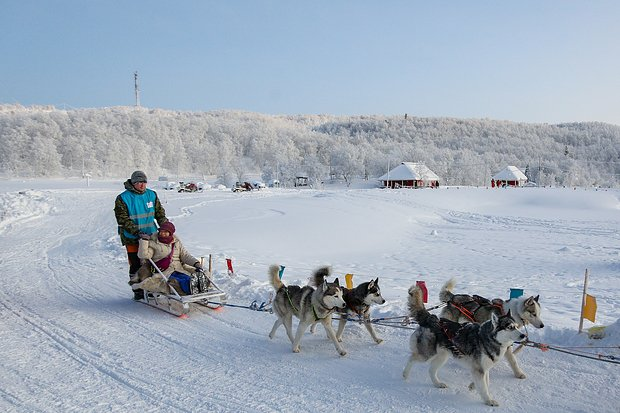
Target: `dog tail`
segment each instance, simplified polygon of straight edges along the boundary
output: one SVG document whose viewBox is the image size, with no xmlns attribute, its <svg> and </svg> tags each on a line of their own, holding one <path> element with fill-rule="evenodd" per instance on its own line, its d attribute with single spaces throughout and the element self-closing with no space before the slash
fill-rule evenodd
<svg viewBox="0 0 620 413">
<path fill-rule="evenodd" d="M 452 301 L 453 296 L 454 298 L 453 290 L 456 284 L 456 282 L 455 278 L 451 278 L 443 285 L 439 293 L 439 300 L 442 302 L 448 302 Z"/>
<path fill-rule="evenodd" d="M 310 285 L 317 287 L 323 284 L 324 280 L 330 275 L 331 271 L 330 267 L 326 266 L 325 266 L 316 270 L 313 275 L 310 282 Z"/>
<path fill-rule="evenodd" d="M 274 264 L 269 267 L 269 281 L 276 291 L 283 287 L 284 285 L 279 276 L 280 268 L 280 266 Z"/>
<path fill-rule="evenodd" d="M 428 321 L 429 317 L 434 317 L 426 309 L 424 305 L 423 297 L 423 293 L 420 287 L 416 285 L 412 285 L 408 291 L 408 307 L 411 318 L 418 322 L 422 326 L 426 326 Z"/>
</svg>

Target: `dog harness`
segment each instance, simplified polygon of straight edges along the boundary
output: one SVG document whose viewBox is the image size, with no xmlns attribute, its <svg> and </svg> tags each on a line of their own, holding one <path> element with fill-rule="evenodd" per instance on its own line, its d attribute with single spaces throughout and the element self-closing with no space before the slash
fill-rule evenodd
<svg viewBox="0 0 620 413">
<path fill-rule="evenodd" d="M 449 304 L 455 308 L 460 312 L 467 318 L 472 322 L 476 322 L 475 319 L 475 315 L 478 310 L 483 307 L 493 307 L 499 310 L 500 314 L 504 316 L 504 311 L 503 307 L 504 301 L 500 299 L 496 299 L 490 300 L 486 298 L 476 295 L 472 295 L 472 300 L 462 303 L 456 303 L 452 301 L 448 301 Z M 474 303 L 478 306 L 472 311 L 466 308 L 464 305 Z"/>
<path fill-rule="evenodd" d="M 321 303 L 319 303 L 322 307 L 328 311 L 328 313 L 322 318 L 319 317 L 317 313 L 314 305 L 312 306 L 313 312 L 314 318 L 315 316 L 315 321 L 317 321 L 321 320 L 325 318 L 333 311 L 335 307 L 332 307 L 331 309 L 327 307 Z"/>
<path fill-rule="evenodd" d="M 316 322 L 327 317 L 333 310 L 333 308 L 329 308 L 320 303 L 319 303 L 322 307 L 329 311 L 328 312 L 323 318 L 319 317 L 317 313 L 314 305 L 312 306 L 313 314 Z M 289 302 L 292 308 L 297 312 L 299 312 L 299 308 L 298 310 L 293 303 L 291 298 L 287 287 L 285 287 L 287 286 L 283 287 Z"/>
</svg>

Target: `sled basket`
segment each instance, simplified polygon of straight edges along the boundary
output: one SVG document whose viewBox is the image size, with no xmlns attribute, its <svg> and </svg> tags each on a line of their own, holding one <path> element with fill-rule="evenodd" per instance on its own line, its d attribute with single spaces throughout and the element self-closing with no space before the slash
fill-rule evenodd
<svg viewBox="0 0 620 413">
<path fill-rule="evenodd" d="M 167 294 L 159 292 L 144 291 L 144 297 L 141 301 L 148 305 L 178 316 L 188 315 L 191 310 L 191 304 L 199 305 L 210 308 L 217 308 L 222 306 L 227 300 L 227 294 L 218 287 L 212 280 L 212 274 L 210 270 L 208 273 L 201 271 L 193 277 L 185 275 L 179 283 L 183 289 L 187 288 L 189 292 L 194 294 L 182 295 L 170 283 L 170 279 L 163 274 L 153 261 L 149 259 L 149 261 L 170 287 L 171 293 Z"/>
</svg>

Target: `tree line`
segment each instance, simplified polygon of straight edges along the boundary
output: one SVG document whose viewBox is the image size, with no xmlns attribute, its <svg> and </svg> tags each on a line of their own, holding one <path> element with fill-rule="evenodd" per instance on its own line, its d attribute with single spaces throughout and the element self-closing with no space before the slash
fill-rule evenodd
<svg viewBox="0 0 620 413">
<path fill-rule="evenodd" d="M 439 176 L 442 185 L 488 185 L 492 176 L 509 164 L 523 169 L 530 179 L 540 185 L 595 186 L 617 187 L 620 180 L 620 126 L 596 122 L 556 124 L 533 124 L 482 119 L 430 118 L 410 116 L 393 116 L 269 115 L 237 111 L 186 112 L 130 107 L 64 110 L 51 107 L 25 107 L 18 105 L 0 105 L 0 175 L 7 177 L 51 177 L 76 176 L 85 173 L 102 178 L 127 177 L 134 169 L 141 169 L 151 176 L 215 176 L 219 182 L 228 185 L 249 175 L 260 175 L 263 180 L 277 179 L 285 183 L 294 181 L 295 176 L 303 175 L 316 182 L 330 179 L 376 178 L 403 161 L 423 162 Z"/>
</svg>

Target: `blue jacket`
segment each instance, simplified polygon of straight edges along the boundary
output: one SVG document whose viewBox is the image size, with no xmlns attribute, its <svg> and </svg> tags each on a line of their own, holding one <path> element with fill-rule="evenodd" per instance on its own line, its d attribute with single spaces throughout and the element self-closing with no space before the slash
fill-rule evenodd
<svg viewBox="0 0 620 413">
<path fill-rule="evenodd" d="M 123 244 L 137 244 L 140 232 L 151 234 L 157 232 L 156 219 L 159 225 L 166 221 L 165 212 L 155 192 L 150 189 L 146 189 L 142 194 L 135 190 L 129 180 L 125 184 L 126 190 L 117 197 L 115 205 L 115 215 L 117 220 L 119 233 Z"/>
</svg>

